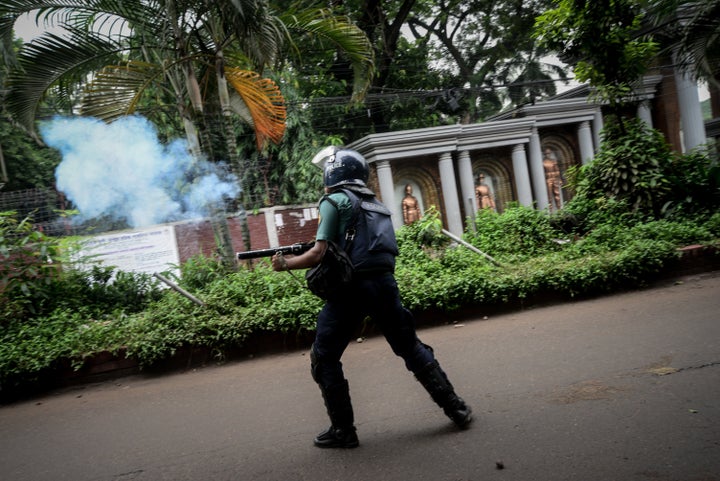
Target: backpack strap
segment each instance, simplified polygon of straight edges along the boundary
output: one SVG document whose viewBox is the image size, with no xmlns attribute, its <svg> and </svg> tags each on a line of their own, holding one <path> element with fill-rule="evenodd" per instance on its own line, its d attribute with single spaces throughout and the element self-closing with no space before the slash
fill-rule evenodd
<svg viewBox="0 0 720 481">
<path fill-rule="evenodd" d="M 350 253 L 356 233 L 361 207 L 361 201 L 358 195 L 347 189 L 342 188 L 339 190 L 346 194 L 351 201 L 353 208 L 352 216 L 346 228 L 344 240 L 345 240 L 345 250 Z"/>
</svg>

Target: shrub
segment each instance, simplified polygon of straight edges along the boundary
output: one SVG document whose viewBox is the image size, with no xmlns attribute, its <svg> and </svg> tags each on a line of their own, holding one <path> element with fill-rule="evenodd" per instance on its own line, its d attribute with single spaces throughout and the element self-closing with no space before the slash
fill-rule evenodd
<svg viewBox="0 0 720 481">
<path fill-rule="evenodd" d="M 191 291 L 198 290 L 203 288 L 222 278 L 231 272 L 219 258 L 207 257 L 201 254 L 199 254 L 190 258 L 179 266 L 180 272 L 180 277 L 178 280 L 179 285 Z"/>
<path fill-rule="evenodd" d="M 672 154 L 660 131 L 650 130 L 642 120 L 636 118 L 606 123 L 604 128 L 601 147 L 591 163 L 583 167 L 578 186 L 578 194 L 588 199 L 613 198 L 627 203 L 631 210 L 657 217 L 660 213 L 672 190 L 672 185 L 667 175 L 672 165 Z"/>
<path fill-rule="evenodd" d="M 667 175 L 671 186 L 671 191 L 666 202 L 663 206 L 663 215 L 674 218 L 680 218 L 699 213 L 715 213 L 720 206 L 720 164 L 715 153 L 715 159 L 711 155 L 709 149 L 701 148 L 675 158 Z"/>
<path fill-rule="evenodd" d="M 0 312 L 4 320 L 19 319 L 38 312 L 38 307 L 50 298 L 50 286 L 57 277 L 59 270 L 60 249 L 57 240 L 46 236 L 41 232 L 35 230 L 30 216 L 18 221 L 15 211 L 0 212 Z"/>
<path fill-rule="evenodd" d="M 553 227 L 547 214 L 524 206 L 510 205 L 502 215 L 488 209 L 481 210 L 476 217 L 476 232 L 467 235 L 468 240 L 482 251 L 494 257 L 504 255 L 524 259 L 555 249 L 557 245 L 553 240 L 564 236 L 564 233 L 557 230 Z"/>
</svg>

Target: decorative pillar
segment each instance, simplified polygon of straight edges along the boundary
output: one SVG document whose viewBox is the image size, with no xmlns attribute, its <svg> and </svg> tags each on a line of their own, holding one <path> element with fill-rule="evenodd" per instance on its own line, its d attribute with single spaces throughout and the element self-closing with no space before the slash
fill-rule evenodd
<svg viewBox="0 0 720 481">
<path fill-rule="evenodd" d="M 579 124 L 577 132 L 579 143 L 581 159 L 583 165 L 591 161 L 594 155 L 592 132 L 591 131 L 589 121 L 584 121 Z"/>
<path fill-rule="evenodd" d="M 604 127 L 604 123 L 601 108 L 598 108 L 595 113 L 593 119 L 593 128 L 594 152 L 597 152 L 600 148 L 602 140 L 601 132 Z"/>
<path fill-rule="evenodd" d="M 475 218 L 477 211 L 475 199 L 475 181 L 472 169 L 472 165 L 469 151 L 464 150 L 459 152 L 458 168 L 462 199 L 464 204 L 466 216 L 467 217 Z"/>
<path fill-rule="evenodd" d="M 268 237 L 269 246 L 273 247 L 280 246 L 279 240 L 278 229 L 278 221 L 276 216 L 279 216 L 282 220 L 282 213 L 278 214 L 274 206 L 273 208 L 266 210 L 264 214 L 265 222 L 265 226 Z"/>
<path fill-rule="evenodd" d="M 648 100 L 644 100 L 639 103 L 637 110 L 637 117 L 640 119 L 651 129 L 653 128 L 652 113 L 651 114 L 650 104 Z"/>
<path fill-rule="evenodd" d="M 392 213 L 392 218 L 393 226 L 397 229 L 403 224 L 402 213 L 398 211 L 398 207 L 395 201 L 394 184 L 391 167 L 389 161 L 381 161 L 376 163 L 376 168 L 382 201 L 390 210 Z"/>
<path fill-rule="evenodd" d="M 448 230 L 454 235 L 461 236 L 464 230 L 462 219 L 460 213 L 460 207 L 457 194 L 458 191 L 455 179 L 455 175 L 451 153 L 447 152 L 440 155 L 439 168 L 442 191 L 446 214 Z"/>
<path fill-rule="evenodd" d="M 548 194 L 542 159 L 542 154 L 539 136 L 537 129 L 533 127 L 529 142 L 530 167 L 532 186 L 534 190 L 537 209 L 542 210 L 548 208 Z"/>
<path fill-rule="evenodd" d="M 519 203 L 524 206 L 531 207 L 532 205 L 532 192 L 530 182 L 530 178 L 528 169 L 526 152 L 523 144 L 518 144 L 513 147 L 512 155 L 512 159 L 516 189 Z"/>
<path fill-rule="evenodd" d="M 675 69 L 675 78 L 680 114 L 683 146 L 683 151 L 687 152 L 707 142 L 703 117 L 700 104 L 696 81 L 690 77 L 687 73 Z"/>
</svg>

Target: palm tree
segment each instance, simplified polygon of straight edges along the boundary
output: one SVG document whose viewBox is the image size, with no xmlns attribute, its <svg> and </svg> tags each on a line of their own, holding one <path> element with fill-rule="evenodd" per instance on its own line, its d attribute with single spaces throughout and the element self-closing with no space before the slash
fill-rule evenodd
<svg viewBox="0 0 720 481">
<path fill-rule="evenodd" d="M 15 18 L 26 13 L 37 14 L 37 21 L 46 21 L 65 27 L 69 35 L 45 34 L 23 48 L 18 57 L 18 67 L 9 72 L 6 105 L 14 119 L 33 133 L 42 97 L 52 88 L 66 99 L 78 84 L 86 87 L 79 106 L 81 113 L 110 121 L 124 115 L 142 113 L 143 99 L 152 94 L 171 101 L 182 124 L 192 153 L 213 160 L 228 159 L 234 170 L 239 169 L 232 123 L 239 118 L 255 129 L 258 150 L 263 149 L 268 141 L 279 143 L 283 136 L 285 124 L 284 101 L 278 85 L 261 75 L 283 53 L 300 51 L 292 35 L 312 34 L 312 38 L 328 41 L 347 56 L 355 71 L 354 100 L 362 98 L 371 81 L 373 68 L 372 48 L 364 34 L 344 17 L 332 16 L 326 9 L 314 8 L 296 11 L 291 9 L 278 16 L 265 0 L 17 0 L 0 5 L 0 39 L 10 38 Z M 224 214 L 217 225 L 219 249 L 228 265 L 235 263 Z M 243 225 L 244 247 L 249 248 L 248 229 Z M 244 213 L 240 204 L 237 211 Z"/>
<path fill-rule="evenodd" d="M 663 45 L 667 47 L 667 53 L 673 54 L 679 63 L 679 67 L 689 72 L 698 78 L 704 79 L 715 86 L 720 88 L 720 0 L 656 0 L 650 3 L 649 14 L 649 22 L 652 26 L 648 28 L 663 40 Z"/>
</svg>

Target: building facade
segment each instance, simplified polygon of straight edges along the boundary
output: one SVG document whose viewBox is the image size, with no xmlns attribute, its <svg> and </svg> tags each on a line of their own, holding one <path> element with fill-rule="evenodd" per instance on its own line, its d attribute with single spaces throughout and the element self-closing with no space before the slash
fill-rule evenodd
<svg viewBox="0 0 720 481">
<path fill-rule="evenodd" d="M 583 165 L 592 159 L 600 144 L 600 136 L 604 120 L 603 106 L 595 102 L 588 86 L 581 86 L 549 100 L 528 105 L 478 124 L 457 125 L 373 134 L 348 145 L 363 154 L 371 166 L 371 186 L 393 212 L 396 228 L 409 220 L 403 214 L 403 202 L 413 201 L 423 213 L 432 205 L 440 212 L 445 228 L 454 234 L 461 235 L 467 218 L 473 218 L 479 209 L 488 208 L 501 212 L 512 202 L 542 210 L 556 211 L 574 195 L 565 182 L 569 167 Z M 707 142 L 696 84 L 681 74 L 668 75 L 659 74 L 646 77 L 635 93 L 636 115 L 649 125 L 662 131 L 675 151 L 685 151 Z"/>
</svg>

